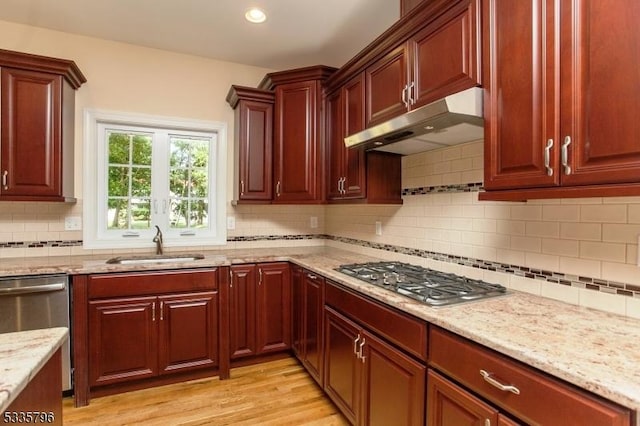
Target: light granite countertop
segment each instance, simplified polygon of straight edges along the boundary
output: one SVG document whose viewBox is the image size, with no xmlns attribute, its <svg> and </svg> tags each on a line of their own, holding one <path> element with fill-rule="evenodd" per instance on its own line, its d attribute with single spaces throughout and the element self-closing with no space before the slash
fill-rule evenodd
<svg viewBox="0 0 640 426">
<path fill-rule="evenodd" d="M 453 332 L 640 413 L 640 320 L 629 318 L 515 291 L 505 296 L 441 308 L 431 308 L 413 300 L 347 276 L 334 270 L 338 265 L 382 260 L 377 258 L 330 247 L 294 247 L 283 248 L 232 250 L 205 252 L 205 259 L 190 262 L 134 265 L 109 265 L 105 263 L 106 257 L 70 257 L 0 261 L 0 271 L 6 275 L 54 273 L 85 274 L 122 271 L 209 267 L 255 262 L 290 261 L 414 316 Z M 637 419 L 640 426 L 640 414 Z"/>
<path fill-rule="evenodd" d="M 63 327 L 0 334 L 0 413 L 6 410 L 9 406 L 41 369 L 68 337 L 68 329 Z"/>
</svg>

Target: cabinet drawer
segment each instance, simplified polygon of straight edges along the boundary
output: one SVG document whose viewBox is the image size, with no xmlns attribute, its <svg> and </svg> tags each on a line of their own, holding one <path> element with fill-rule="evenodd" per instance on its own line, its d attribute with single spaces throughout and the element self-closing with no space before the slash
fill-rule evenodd
<svg viewBox="0 0 640 426">
<path fill-rule="evenodd" d="M 402 348 L 409 353 L 425 361 L 427 354 L 427 327 L 426 323 L 381 305 L 340 287 L 328 280 L 325 292 L 325 303 L 340 311 L 348 313 L 354 319 Z"/>
<path fill-rule="evenodd" d="M 188 269 L 187 270 L 106 274 L 98 274 L 89 276 L 88 295 L 90 299 L 109 297 L 120 297 L 136 295 L 154 295 L 162 293 L 199 291 L 200 290 L 214 290 L 218 289 L 217 269 L 198 270 Z"/>
<path fill-rule="evenodd" d="M 559 381 L 507 357 L 438 328 L 431 327 L 429 335 L 429 364 L 438 369 L 525 422 L 533 424 L 595 425 L 630 426 L 630 411 Z M 519 395 L 507 390 L 501 390 L 484 379 L 480 370 L 491 374 L 489 380 L 495 380 L 501 384 L 513 386 L 519 390 Z"/>
</svg>

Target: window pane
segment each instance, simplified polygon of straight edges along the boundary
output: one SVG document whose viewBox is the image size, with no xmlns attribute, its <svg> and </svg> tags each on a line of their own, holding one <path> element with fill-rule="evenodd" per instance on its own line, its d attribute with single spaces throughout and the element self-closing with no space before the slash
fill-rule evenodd
<svg viewBox="0 0 640 426">
<path fill-rule="evenodd" d="M 152 140 L 151 136 L 147 135 L 133 135 L 132 140 L 132 164 L 139 165 L 151 165 L 152 151 Z"/>
<path fill-rule="evenodd" d="M 130 139 L 128 134 L 124 133 L 108 132 L 108 162 L 112 164 L 129 164 L 130 144 Z"/>
<path fill-rule="evenodd" d="M 192 170 L 191 177 L 190 193 L 189 196 L 193 198 L 204 198 L 208 196 L 208 174 L 207 170 L 196 169 Z"/>
<path fill-rule="evenodd" d="M 170 218 L 170 226 L 175 229 L 194 228 L 206 228 L 209 226 L 208 215 L 209 206 L 207 200 L 198 200 L 172 199 L 170 205 L 171 205 Z"/>
<path fill-rule="evenodd" d="M 131 201 L 131 229 L 149 229 L 151 226 L 151 220 L 150 216 L 151 210 L 151 203 L 149 199 L 136 199 Z"/>
<path fill-rule="evenodd" d="M 188 222 L 189 210 L 188 201 L 182 200 L 172 199 L 170 205 L 170 224 L 171 228 L 187 228 Z"/>
<path fill-rule="evenodd" d="M 170 221 L 172 228 L 208 228 L 208 204 L 206 200 L 209 195 L 209 166 L 210 140 L 206 138 L 194 138 L 171 136 L 170 180 L 169 185 L 171 202 Z"/>
<path fill-rule="evenodd" d="M 123 196 L 125 197 L 129 195 L 129 167 L 113 166 L 108 167 L 108 196 L 112 197 L 117 196 Z"/>
<path fill-rule="evenodd" d="M 189 183 L 190 185 L 189 170 L 187 169 L 172 169 L 170 172 L 170 191 L 172 196 L 183 197 L 188 197 L 189 193 Z"/>
<path fill-rule="evenodd" d="M 190 228 L 207 228 L 209 224 L 208 221 L 208 204 L 207 200 L 194 200 L 191 204 Z"/>
<path fill-rule="evenodd" d="M 147 168 L 133 167 L 132 170 L 132 188 L 131 192 L 132 196 L 141 197 L 151 197 L 151 169 Z"/>
<path fill-rule="evenodd" d="M 128 199 L 118 199 L 108 198 L 107 225 L 108 229 L 129 229 L 129 222 Z"/>
</svg>

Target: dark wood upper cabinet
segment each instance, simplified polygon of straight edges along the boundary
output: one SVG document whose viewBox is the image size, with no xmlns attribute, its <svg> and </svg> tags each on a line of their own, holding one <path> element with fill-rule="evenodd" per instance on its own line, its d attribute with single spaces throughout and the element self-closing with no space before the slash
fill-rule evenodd
<svg viewBox="0 0 640 426">
<path fill-rule="evenodd" d="M 408 55 L 404 44 L 389 52 L 383 57 L 367 68 L 365 72 L 367 93 L 366 100 L 366 127 L 370 127 L 406 112 L 409 108 L 408 99 Z"/>
<path fill-rule="evenodd" d="M 273 111 L 275 99 L 274 93 L 270 91 L 233 85 L 229 91 L 227 101 L 235 111 L 235 151 L 234 199 L 239 203 L 249 202 L 254 203 L 270 203 L 273 195 Z"/>
<path fill-rule="evenodd" d="M 304 204 L 323 203 L 325 198 L 324 143 L 324 122 L 322 108 L 323 83 L 336 69 L 323 66 L 309 67 L 272 73 L 268 74 L 258 86 L 262 89 L 275 91 L 273 169 L 273 203 L 297 203 Z"/>
<path fill-rule="evenodd" d="M 640 194 L 640 145 L 637 141 L 640 125 L 635 113 L 640 107 L 640 72 L 636 65 L 640 60 L 640 37 L 634 26 L 640 19 L 640 4 L 632 0 L 611 3 L 583 0 L 548 0 L 536 2 L 515 2 L 490 0 L 483 3 L 484 65 L 486 95 L 485 102 L 485 192 L 480 199 L 519 200 L 533 198 L 575 197 Z"/>
<path fill-rule="evenodd" d="M 361 202 L 384 204 L 401 204 L 401 156 L 379 152 L 366 152 L 362 149 L 353 148 L 347 149 L 344 143 L 344 137 L 364 129 L 364 114 L 365 94 L 364 73 L 361 73 L 338 90 L 329 94 L 325 101 L 327 146 L 328 154 L 327 169 L 328 169 L 327 198 L 330 202 Z"/>
<path fill-rule="evenodd" d="M 445 96 L 481 84 L 480 73 L 480 51 L 481 47 L 480 26 L 480 11 L 477 0 L 455 1 L 449 9 L 442 8 L 432 11 L 434 17 L 432 21 L 420 27 L 398 46 L 390 50 L 366 68 L 366 124 L 368 128 L 408 111 L 427 104 Z"/>
<path fill-rule="evenodd" d="M 73 61 L 64 60 L 0 50 L 0 171 L 1 177 L 0 200 L 31 201 L 74 201 L 73 170 L 74 146 L 75 89 L 87 81 Z"/>
</svg>

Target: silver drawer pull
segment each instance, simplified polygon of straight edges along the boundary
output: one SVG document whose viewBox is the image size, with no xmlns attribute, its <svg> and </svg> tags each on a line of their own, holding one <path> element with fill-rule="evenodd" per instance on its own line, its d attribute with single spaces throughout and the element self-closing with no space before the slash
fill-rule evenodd
<svg viewBox="0 0 640 426">
<path fill-rule="evenodd" d="M 359 358 L 360 358 L 360 354 L 358 352 L 358 346 L 357 346 L 359 341 L 361 337 L 358 333 L 358 335 L 357 337 L 354 341 L 354 344 L 353 351 L 355 355 Z"/>
<path fill-rule="evenodd" d="M 561 156 L 562 166 L 564 167 L 564 171 L 565 175 L 570 175 L 572 170 L 568 163 L 568 148 L 571 143 L 571 138 L 570 136 L 566 136 L 564 140 L 564 142 L 561 149 Z"/>
<path fill-rule="evenodd" d="M 359 345 L 359 349 L 358 351 L 360 360 L 361 358 L 362 363 L 365 363 L 366 358 L 367 357 L 363 355 L 363 348 L 366 342 L 366 340 L 367 339 L 363 338 Z"/>
<path fill-rule="evenodd" d="M 5 170 L 2 175 L 2 182 L 3 188 L 4 190 L 8 190 L 8 172 L 9 171 Z"/>
<path fill-rule="evenodd" d="M 544 163 L 548 177 L 553 175 L 553 169 L 550 165 L 550 151 L 553 146 L 553 139 L 548 139 L 547 144 L 545 148 L 544 155 Z"/>
<path fill-rule="evenodd" d="M 493 386 L 497 388 L 502 391 L 506 391 L 518 395 L 520 394 L 520 390 L 516 387 L 512 385 L 506 385 L 500 382 L 493 377 L 492 374 L 484 370 L 480 370 L 480 373 L 484 380 Z"/>
<path fill-rule="evenodd" d="M 308 272 L 307 277 L 312 280 L 316 280 L 318 277 L 316 275 L 309 273 Z"/>
</svg>

